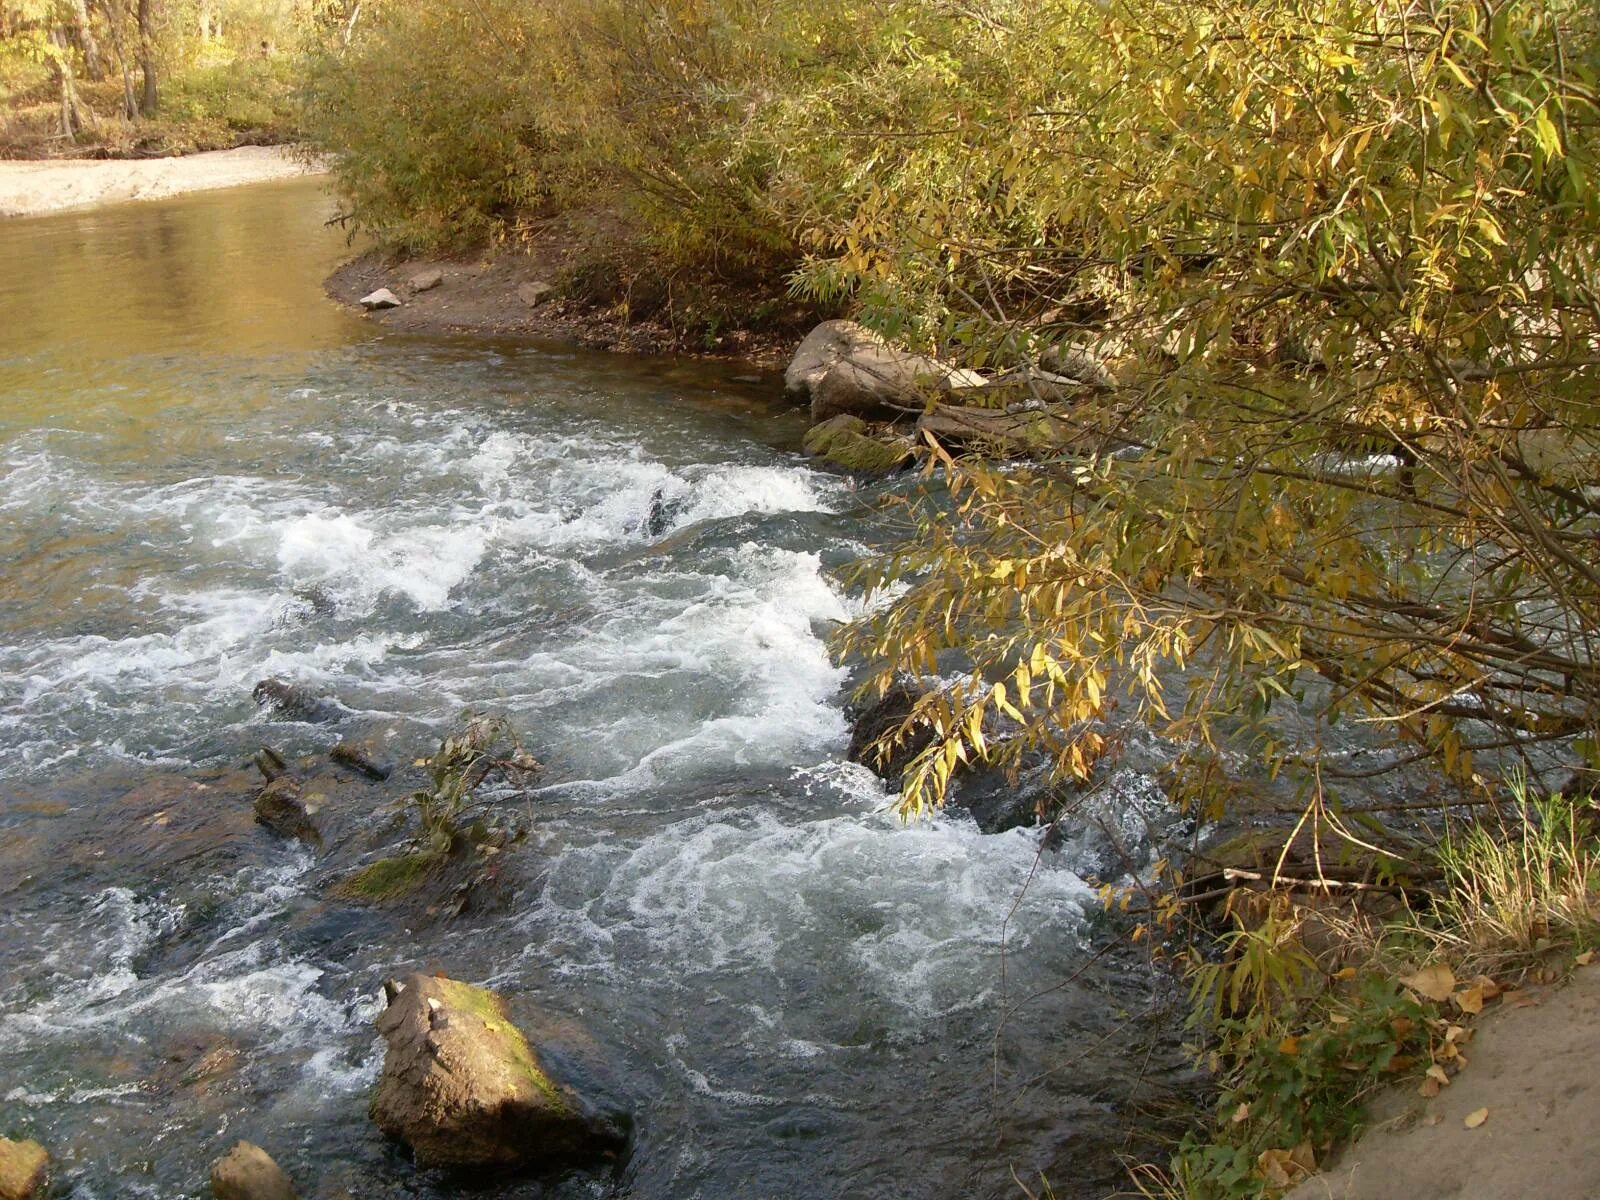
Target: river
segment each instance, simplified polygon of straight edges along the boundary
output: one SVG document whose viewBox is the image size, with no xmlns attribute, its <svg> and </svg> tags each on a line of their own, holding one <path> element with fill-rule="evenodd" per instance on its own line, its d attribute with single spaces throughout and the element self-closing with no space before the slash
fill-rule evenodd
<svg viewBox="0 0 1600 1200">
<path fill-rule="evenodd" d="M 451 1181 L 416 1172 L 365 1115 L 382 1048 L 371 1027 L 385 976 L 424 968 L 487 984 L 582 1027 L 635 1125 L 630 1154 L 616 1169 L 494 1184 L 474 1194 L 511 1197 L 1004 1197 L 1048 1174 L 1058 1197 L 1099 1195 L 1120 1174 L 1114 1155 L 1174 1070 L 1160 979 L 1107 944 L 1083 864 L 1026 828 L 985 836 L 962 814 L 902 826 L 876 778 L 844 759 L 848 674 L 827 655 L 827 632 L 860 608 L 836 575 L 873 538 L 873 492 L 811 468 L 796 451 L 804 420 L 780 402 L 776 380 L 706 363 L 608 357 L 522 342 L 393 336 L 323 299 L 319 280 L 347 252 L 316 182 L 297 181 L 0 225 L 0 1134 L 36 1137 L 52 1149 L 62 1196 L 200 1197 L 209 1163 L 240 1136 L 265 1145 L 311 1197 L 456 1195 Z M 235 771 L 263 743 L 289 756 L 318 754 L 352 732 L 378 739 L 403 761 L 427 752 L 469 706 L 507 714 L 548 768 L 519 814 L 529 830 L 499 904 L 452 919 L 331 899 L 315 853 L 256 828 L 236 790 L 184 791 L 181 775 Z M 271 719 L 250 698 L 254 682 L 275 675 L 336 697 L 348 712 L 330 726 Z"/>
</svg>

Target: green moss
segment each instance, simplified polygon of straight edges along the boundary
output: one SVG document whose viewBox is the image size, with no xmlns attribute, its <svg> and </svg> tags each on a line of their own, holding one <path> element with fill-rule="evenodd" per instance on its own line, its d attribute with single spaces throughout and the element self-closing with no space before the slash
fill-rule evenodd
<svg viewBox="0 0 1600 1200">
<path fill-rule="evenodd" d="M 544 1070 L 522 1032 L 509 1018 L 499 997 L 489 990 L 448 978 L 438 978 L 434 981 L 443 994 L 443 1004 L 477 1016 L 489 1031 L 505 1039 L 515 1065 L 544 1097 L 550 1106 L 563 1112 L 570 1111 L 571 1106 L 566 1098 Z"/>
<path fill-rule="evenodd" d="M 409 893 L 421 885 L 438 866 L 440 860 L 435 855 L 414 852 L 378 860 L 361 869 L 337 887 L 337 892 L 348 898 L 380 901 L 394 899 Z"/>
<path fill-rule="evenodd" d="M 868 424 L 856 417 L 841 414 L 814 426 L 805 435 L 803 445 L 807 452 L 853 471 L 872 472 L 887 472 L 895 470 L 910 457 L 910 448 L 900 439 L 881 440 L 868 432 Z"/>
</svg>

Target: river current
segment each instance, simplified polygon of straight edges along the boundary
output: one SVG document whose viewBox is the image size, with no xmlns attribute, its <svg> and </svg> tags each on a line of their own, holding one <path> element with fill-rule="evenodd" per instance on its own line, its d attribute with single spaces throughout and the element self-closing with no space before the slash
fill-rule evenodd
<svg viewBox="0 0 1600 1200">
<path fill-rule="evenodd" d="M 492 1184 L 474 1194 L 513 1197 L 1002 1197 L 1047 1173 L 1058 1197 L 1101 1194 L 1171 1048 L 1151 1034 L 1162 989 L 1140 965 L 1105 952 L 1085 866 L 1026 828 L 987 836 L 960 813 L 906 827 L 872 774 L 844 761 L 848 675 L 826 651 L 828 631 L 860 609 L 837 573 L 873 539 L 873 497 L 797 454 L 803 418 L 781 402 L 777 379 L 708 363 L 614 358 L 523 342 L 393 336 L 325 300 L 319 280 L 346 251 L 314 181 L 0 224 L 0 1136 L 35 1136 L 53 1151 L 62 1196 L 201 1197 L 208 1163 L 241 1136 L 265 1145 L 311 1197 L 458 1195 L 453 1182 L 416 1171 L 365 1116 L 382 1049 L 371 1027 L 384 977 L 422 968 L 492 985 L 580 1027 L 635 1124 L 629 1157 L 614 1169 Z M 358 732 L 406 759 L 429 750 L 467 707 L 505 713 L 544 763 L 505 903 L 457 919 L 426 920 L 330 899 L 313 853 L 254 826 L 236 796 L 142 803 L 185 772 L 238 768 L 258 745 L 306 756 Z M 349 712 L 329 726 L 270 719 L 250 693 L 269 676 L 334 696 Z"/>
</svg>

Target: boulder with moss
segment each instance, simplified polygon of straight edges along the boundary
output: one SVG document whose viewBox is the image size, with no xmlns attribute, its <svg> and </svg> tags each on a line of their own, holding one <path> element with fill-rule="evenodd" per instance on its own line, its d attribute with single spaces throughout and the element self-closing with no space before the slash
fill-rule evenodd
<svg viewBox="0 0 1600 1200">
<path fill-rule="evenodd" d="M 383 1069 L 371 1102 L 370 1113 L 382 1132 L 410 1147 L 418 1166 L 468 1172 L 536 1170 L 615 1154 L 625 1139 L 619 1127 L 571 1089 L 553 1078 L 522 1031 L 509 1018 L 501 999 L 490 991 L 448 978 L 418 974 L 386 987 L 390 1004 L 375 1022 L 387 1045 Z"/>
<path fill-rule="evenodd" d="M 49 1156 L 40 1144 L 32 1140 L 15 1141 L 0 1137 L 0 1200 L 34 1200 L 44 1194 Z"/>
<path fill-rule="evenodd" d="M 912 456 L 912 445 L 907 439 L 894 435 L 874 436 L 869 425 L 861 418 L 841 413 L 813 426 L 806 433 L 803 444 L 807 453 L 826 460 L 848 470 L 867 473 L 885 473 L 893 471 L 905 464 Z"/>
</svg>

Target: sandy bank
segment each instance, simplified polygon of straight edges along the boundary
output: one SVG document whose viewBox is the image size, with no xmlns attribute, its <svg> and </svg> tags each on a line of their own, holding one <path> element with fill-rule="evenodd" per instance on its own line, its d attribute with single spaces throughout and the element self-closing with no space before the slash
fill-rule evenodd
<svg viewBox="0 0 1600 1200">
<path fill-rule="evenodd" d="M 1535 996 L 1538 1005 L 1489 1015 L 1465 1051 L 1471 1063 L 1435 1099 L 1419 1099 L 1412 1084 L 1374 1105 L 1375 1126 L 1341 1155 L 1328 1172 L 1301 1183 L 1285 1200 L 1576 1200 L 1600 1196 L 1600 1152 L 1595 1143 L 1600 1091 L 1595 1065 L 1600 1059 L 1600 966 L 1582 967 L 1567 987 Z"/>
<path fill-rule="evenodd" d="M 135 200 L 158 199 L 185 193 L 317 173 L 318 169 L 297 159 L 287 148 L 248 146 L 179 157 L 136 160 L 94 160 L 68 159 L 33 161 L 0 160 L 0 217 L 26 216 Z"/>
<path fill-rule="evenodd" d="M 569 237 L 551 236 L 521 248 L 499 248 L 474 256 L 399 260 L 373 250 L 341 266 L 326 280 L 325 289 L 335 301 L 354 307 L 363 295 L 388 287 L 401 301 L 401 307 L 372 313 L 370 320 L 396 332 L 515 335 L 622 353 L 683 355 L 734 360 L 757 367 L 780 369 L 814 319 L 803 313 L 756 330 L 734 326 L 709 332 L 702 325 L 676 326 L 669 312 L 658 310 L 646 319 L 630 313 L 628 303 L 565 295 L 560 283 L 576 259 L 578 248 Z M 425 290 L 417 290 L 417 280 L 438 276 Z M 765 297 L 752 294 L 747 306 L 755 310 Z"/>
</svg>

